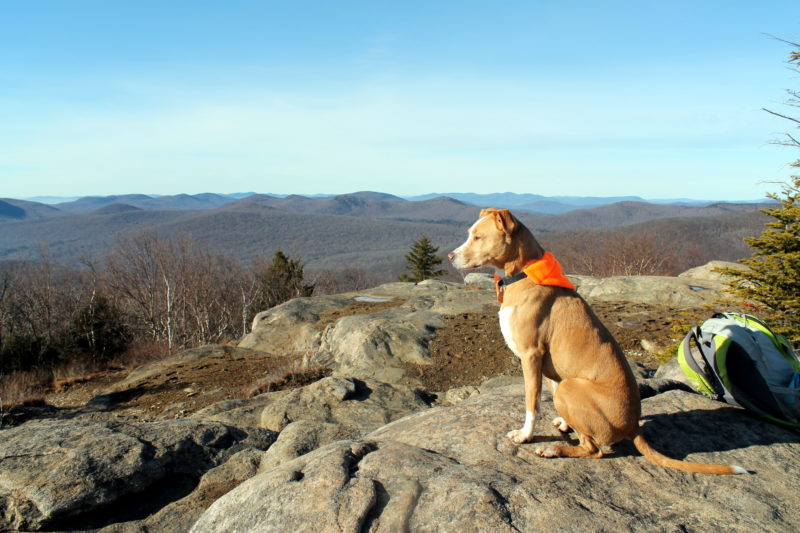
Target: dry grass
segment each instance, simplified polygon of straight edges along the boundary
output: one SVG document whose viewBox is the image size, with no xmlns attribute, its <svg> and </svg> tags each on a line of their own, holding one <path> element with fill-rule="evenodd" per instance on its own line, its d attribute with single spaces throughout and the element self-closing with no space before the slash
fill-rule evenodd
<svg viewBox="0 0 800 533">
<path fill-rule="evenodd" d="M 23 406 L 40 405 L 45 403 L 45 398 L 48 394 L 65 392 L 75 385 L 82 384 L 109 373 L 125 369 L 132 369 L 145 363 L 165 358 L 170 354 L 165 343 L 148 342 L 134 344 L 123 354 L 114 360 L 98 362 L 87 359 L 76 359 L 52 368 L 21 371 L 0 375 L 0 413 L 6 412 L 14 407 Z"/>
<path fill-rule="evenodd" d="M 41 370 L 17 372 L 0 376 L 0 414 L 16 406 L 33 405 L 40 405 L 44 403 L 44 396 L 50 388 L 53 380 L 51 371 Z"/>
</svg>

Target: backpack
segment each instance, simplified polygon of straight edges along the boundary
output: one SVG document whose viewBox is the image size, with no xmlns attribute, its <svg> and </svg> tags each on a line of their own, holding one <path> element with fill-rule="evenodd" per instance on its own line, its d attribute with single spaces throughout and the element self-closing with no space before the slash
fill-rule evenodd
<svg viewBox="0 0 800 533">
<path fill-rule="evenodd" d="M 694 327 L 684 338 L 677 351 L 678 363 L 696 391 L 725 402 L 742 407 L 774 423 L 800 430 L 800 361 L 786 338 L 772 331 L 767 324 L 754 316 L 736 313 L 718 313 L 698 327 Z"/>
</svg>

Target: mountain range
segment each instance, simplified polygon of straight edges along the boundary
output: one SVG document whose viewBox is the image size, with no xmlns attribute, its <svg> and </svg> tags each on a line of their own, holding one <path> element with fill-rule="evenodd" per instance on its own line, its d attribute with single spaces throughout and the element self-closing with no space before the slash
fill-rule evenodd
<svg viewBox="0 0 800 533">
<path fill-rule="evenodd" d="M 676 224 L 675 220 L 706 220 L 701 226 L 713 232 L 715 225 L 746 234 L 757 234 L 763 225 L 763 216 L 756 211 L 763 205 L 749 203 L 659 204 L 645 202 L 636 197 L 598 198 L 560 197 L 554 199 L 510 193 L 491 195 L 456 194 L 444 196 L 432 195 L 411 200 L 379 192 L 364 191 L 334 196 L 317 196 L 245 194 L 232 196 L 209 193 L 196 195 L 152 196 L 137 194 L 119 196 L 87 197 L 51 205 L 27 200 L 0 199 L 0 260 L 34 259 L 45 249 L 54 260 L 73 264 L 86 257 L 100 257 L 124 234 L 149 228 L 164 236 L 184 234 L 242 260 L 248 260 L 258 255 L 271 256 L 275 248 L 301 258 L 312 268 L 357 264 L 371 268 L 396 268 L 410 245 L 423 233 L 444 251 L 462 242 L 468 226 L 476 219 L 480 206 L 509 207 L 535 233 L 557 238 L 560 232 L 577 230 L 594 231 L 613 228 L 631 228 L 644 224 Z M 536 201 L 557 204 L 556 214 L 528 210 Z M 742 252 L 738 248 L 727 255 Z"/>
<path fill-rule="evenodd" d="M 278 199 L 289 198 L 321 199 L 355 195 L 365 199 L 406 200 L 415 202 L 442 197 L 447 197 L 468 204 L 484 207 L 489 206 L 549 214 L 561 214 L 577 209 L 582 209 L 622 202 L 637 202 L 660 205 L 701 206 L 717 203 L 713 201 L 682 198 L 670 199 L 646 199 L 636 196 L 599 197 L 581 196 L 554 196 L 550 197 L 528 193 L 514 193 L 510 192 L 485 194 L 469 193 L 431 193 L 422 195 L 402 197 L 384 193 L 362 191 L 355 193 L 342 195 L 320 194 L 300 196 L 296 195 L 268 194 L 262 195 L 250 192 L 227 194 L 206 193 L 193 195 L 184 194 L 174 195 L 148 195 L 140 194 L 76 197 L 64 197 L 46 196 L 22 199 L 28 202 L 46 204 L 65 211 L 88 211 L 111 203 L 123 203 L 146 209 L 195 209 L 214 208 L 250 196 L 267 196 Z M 764 200 L 733 202 L 736 203 L 763 203 Z"/>
</svg>

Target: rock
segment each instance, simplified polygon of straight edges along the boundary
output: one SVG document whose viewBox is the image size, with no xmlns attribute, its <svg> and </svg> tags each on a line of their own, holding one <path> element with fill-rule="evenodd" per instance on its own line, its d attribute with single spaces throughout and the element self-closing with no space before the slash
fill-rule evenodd
<svg viewBox="0 0 800 533">
<path fill-rule="evenodd" d="M 277 434 L 263 430 L 241 430 L 218 423 L 185 420 L 136 424 L 117 422 L 102 423 L 75 419 L 35 421 L 1 431 L 0 444 L 0 529 L 68 529 L 89 526 L 111 520 L 136 520 L 191 492 L 205 472 L 223 463 L 235 452 L 249 448 L 264 450 L 275 440 Z"/>
<path fill-rule="evenodd" d="M 333 369 L 335 374 L 360 378 L 372 378 L 380 381 L 414 387 L 422 386 L 418 379 L 408 375 L 407 363 L 427 364 L 431 362 L 427 343 L 434 337 L 436 329 L 444 326 L 442 315 L 482 310 L 492 300 L 482 291 L 467 291 L 460 285 L 431 280 L 427 280 L 416 285 L 408 283 L 383 285 L 375 289 L 392 297 L 406 300 L 402 306 L 390 308 L 376 313 L 346 316 L 327 327 L 321 336 L 318 350 L 310 356 L 310 361 Z"/>
<path fill-rule="evenodd" d="M 417 284 L 400 282 L 386 284 L 361 292 L 313 298 L 298 298 L 257 315 L 253 323 L 253 331 L 242 339 L 238 346 L 273 353 L 302 353 L 306 363 L 332 368 L 335 375 L 360 378 L 371 378 L 379 381 L 420 388 L 421 382 L 407 373 L 406 363 L 426 364 L 431 362 L 427 344 L 435 334 L 435 330 L 443 325 L 442 316 L 482 310 L 494 302 L 493 294 L 487 291 L 467 290 L 463 285 L 435 280 L 426 280 Z M 402 300 L 402 305 L 372 312 L 344 315 L 330 323 L 319 325 L 320 318 L 328 311 L 344 309 L 358 298 Z"/>
<path fill-rule="evenodd" d="M 642 349 L 651 354 L 657 355 L 663 352 L 665 348 L 661 345 L 647 339 L 641 339 L 640 342 Z"/>
<path fill-rule="evenodd" d="M 238 346 L 273 353 L 304 353 L 317 347 L 321 332 L 315 323 L 320 319 L 320 315 L 326 311 L 346 307 L 353 299 L 343 295 L 317 297 L 297 298 L 255 315 L 252 325 L 251 332 L 240 341 Z"/>
<path fill-rule="evenodd" d="M 661 365 L 656 371 L 653 377 L 659 379 L 671 380 L 679 382 L 691 387 L 691 384 L 687 376 L 682 371 L 678 362 L 677 358 L 673 358 Z"/>
<path fill-rule="evenodd" d="M 698 280 L 710 280 L 720 282 L 725 281 L 726 277 L 715 270 L 717 269 L 724 268 L 728 268 L 740 270 L 744 270 L 748 267 L 739 263 L 723 261 L 711 261 L 705 264 L 688 270 L 678 275 L 681 278 L 690 278 Z"/>
<path fill-rule="evenodd" d="M 490 389 L 509 386 L 510 385 L 519 385 L 524 383 L 524 378 L 521 376 L 497 376 L 499 377 L 490 378 L 481 383 L 479 388 L 481 392 L 485 392 Z"/>
<path fill-rule="evenodd" d="M 475 272 L 469 273 L 464 277 L 464 286 L 470 287 L 495 291 L 495 287 L 493 275 L 485 273 L 480 273 Z"/>
<path fill-rule="evenodd" d="M 319 531 L 541 531 L 555 528 L 565 531 L 792 531 L 800 528 L 800 501 L 796 497 L 796 480 L 800 472 L 800 444 L 795 433 L 750 417 L 741 410 L 684 391 L 671 391 L 643 401 L 646 438 L 654 447 L 673 457 L 696 461 L 740 464 L 756 472 L 751 476 L 706 476 L 662 468 L 648 462 L 628 443 L 617 445 L 616 451 L 599 460 L 538 458 L 532 451 L 537 444 L 562 438 L 548 422 L 555 413 L 546 390 L 535 443 L 514 447 L 504 434 L 522 422 L 524 392 L 519 385 L 490 390 L 451 407 L 438 407 L 413 414 L 385 426 L 362 439 L 336 442 L 256 475 L 215 502 L 192 527 L 194 533 L 301 530 L 311 523 Z"/>
<path fill-rule="evenodd" d="M 617 276 L 605 278 L 598 278 L 587 276 L 570 276 L 578 287 L 579 294 L 588 300 L 609 301 L 619 301 L 660 305 L 669 305 L 681 307 L 699 307 L 715 300 L 723 286 L 719 281 L 660 276 Z"/>
<path fill-rule="evenodd" d="M 644 399 L 672 390 L 682 390 L 688 392 L 696 392 L 688 385 L 681 382 L 669 379 L 649 378 L 651 379 L 637 379 L 637 383 L 639 391 L 640 398 Z"/>
<path fill-rule="evenodd" d="M 412 412 L 427 408 L 428 404 L 419 393 L 406 389 L 400 389 L 390 385 L 372 380 L 361 380 L 337 377 L 329 377 L 305 387 L 289 391 L 285 394 L 276 393 L 274 398 L 261 412 L 260 427 L 280 431 L 291 422 L 299 420 L 316 420 L 338 423 L 364 431 L 376 428 Z"/>
<path fill-rule="evenodd" d="M 264 454 L 259 467 L 261 471 L 268 470 L 288 461 L 328 444 L 340 440 L 357 438 L 369 432 L 350 426 L 313 420 L 301 420 L 288 424 L 281 432 L 276 441 Z"/>
<path fill-rule="evenodd" d="M 318 351 L 311 358 L 311 362 L 333 368 L 335 373 L 363 378 L 368 377 L 393 383 L 415 384 L 415 380 L 407 379 L 405 363 L 431 363 L 427 347 L 428 342 L 434 337 L 436 329 L 443 326 L 441 314 L 419 309 L 415 310 L 399 307 L 385 310 L 375 314 L 347 316 L 340 319 L 323 333 Z"/>
<path fill-rule="evenodd" d="M 475 395 L 480 393 L 480 388 L 473 386 L 464 386 L 451 389 L 446 392 L 444 396 L 445 402 L 451 405 L 454 405 Z"/>
<path fill-rule="evenodd" d="M 182 533 L 189 530 L 202 513 L 217 499 L 257 473 L 263 452 L 249 447 L 233 455 L 229 460 L 205 473 L 195 489 L 188 495 L 164 507 L 157 512 L 141 520 L 116 523 L 101 529 L 99 533 L 131 533 L 168 532 Z"/>
<path fill-rule="evenodd" d="M 261 427 L 275 431 L 281 431 L 292 422 L 303 420 L 336 423 L 363 433 L 410 413 L 429 407 L 429 399 L 421 392 L 368 379 L 363 380 L 333 376 L 299 388 L 262 394 L 252 399 L 221 402 L 193 414 L 192 418 L 220 421 L 230 424 Z"/>
</svg>

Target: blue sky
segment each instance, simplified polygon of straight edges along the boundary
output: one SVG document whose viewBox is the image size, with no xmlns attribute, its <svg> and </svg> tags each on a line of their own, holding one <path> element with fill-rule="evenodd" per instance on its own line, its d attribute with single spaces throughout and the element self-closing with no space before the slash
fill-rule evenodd
<svg viewBox="0 0 800 533">
<path fill-rule="evenodd" d="M 761 110 L 762 106 L 783 112 L 787 88 L 800 88 L 800 75 L 785 64 L 790 47 L 765 34 L 800 42 L 800 6 L 797 1 L 653 2 L 468 1 L 386 2 L 156 1 L 0 0 L 0 197 L 69 196 L 133 193 L 162 194 L 213 192 L 340 193 L 372 189 L 406 196 L 430 192 L 523 192 L 550 195 L 681 197 L 732 200 L 760 198 L 790 176 L 796 152 L 769 143 L 792 125 Z"/>
</svg>

